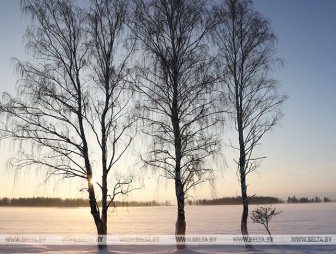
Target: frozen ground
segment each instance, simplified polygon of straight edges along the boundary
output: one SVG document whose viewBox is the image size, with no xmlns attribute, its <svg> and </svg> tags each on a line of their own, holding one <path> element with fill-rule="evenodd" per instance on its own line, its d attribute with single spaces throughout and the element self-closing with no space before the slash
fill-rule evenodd
<svg viewBox="0 0 336 254">
<path fill-rule="evenodd" d="M 311 246 L 287 245 L 283 246 L 259 245 L 247 251 L 243 245 L 236 246 L 220 245 L 206 246 L 189 246 L 184 250 L 177 252 L 174 245 L 164 246 L 157 245 L 137 246 L 133 245 L 109 246 L 107 251 L 98 251 L 96 246 L 74 245 L 55 245 L 51 246 L 45 245 L 4 245 L 0 244 L 0 253 L 41 253 L 45 254 L 66 253 L 70 254 L 91 253 L 96 254 L 113 253 L 118 254 L 131 253 L 146 253 L 155 254 L 171 253 L 186 254 L 207 253 L 211 254 L 224 253 L 242 253 L 246 254 L 267 253 L 336 253 L 336 246 L 327 245 Z M 88 208 L 71 208 L 67 209 L 55 208 L 0 208 L 0 235 L 13 234 L 95 234 L 95 228 Z M 309 204 L 287 205 L 276 205 L 277 209 L 284 210 L 282 214 L 271 221 L 270 228 L 273 235 L 285 235 L 298 234 L 306 235 L 313 234 L 336 235 L 336 203 L 329 204 Z M 121 235 L 126 234 L 151 235 L 165 235 L 174 234 L 174 223 L 176 219 L 176 207 L 144 207 L 138 208 L 119 209 L 109 215 L 109 234 Z M 239 231 L 241 212 L 241 206 L 193 206 L 187 208 L 187 234 L 207 234 L 240 235 Z M 249 228 L 250 234 L 266 234 L 265 229 L 260 225 L 249 222 Z M 251 206 L 251 211 L 255 208 Z"/>
</svg>

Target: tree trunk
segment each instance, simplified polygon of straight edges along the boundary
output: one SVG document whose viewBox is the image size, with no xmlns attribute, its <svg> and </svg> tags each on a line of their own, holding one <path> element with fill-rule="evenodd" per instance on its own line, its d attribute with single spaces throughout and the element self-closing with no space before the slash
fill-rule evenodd
<svg viewBox="0 0 336 254">
<path fill-rule="evenodd" d="M 243 236 L 247 236 L 249 235 L 247 227 L 248 211 L 248 204 L 247 189 L 245 176 L 245 172 L 244 174 L 241 174 L 241 187 L 242 195 L 243 209 L 241 221 L 241 232 Z M 251 246 L 251 245 L 246 243 L 245 246 L 246 248 L 250 248 Z"/>
<path fill-rule="evenodd" d="M 241 221 L 241 232 L 243 236 L 247 236 L 249 235 L 247 226 L 248 212 L 248 199 L 247 194 L 246 173 L 246 158 L 245 147 L 243 131 L 242 122 L 242 109 L 240 108 L 239 110 L 238 119 L 239 141 L 240 149 L 239 168 L 241 189 L 242 197 L 243 209 Z M 245 243 L 245 248 L 249 248 L 252 246 L 249 244 Z M 241 101 L 240 104 L 241 106 Z"/>
<path fill-rule="evenodd" d="M 176 238 L 176 248 L 179 249 L 183 249 L 187 246 L 185 246 L 185 241 L 184 236 L 185 238 L 186 227 L 185 214 L 183 213 L 178 213 L 176 224 L 176 228 L 175 232 Z"/>
<path fill-rule="evenodd" d="M 103 241 L 98 243 L 98 248 L 101 249 L 107 249 L 106 238 L 107 230 L 107 226 L 106 221 L 104 221 L 100 218 L 100 214 L 98 205 L 96 200 L 94 188 L 93 184 L 90 179 L 88 182 L 89 201 L 91 213 L 93 217 L 97 230 L 98 235 L 100 236 L 104 236 Z"/>
<path fill-rule="evenodd" d="M 175 159 L 176 160 L 175 169 L 175 188 L 176 196 L 177 200 L 178 210 L 177 220 L 175 225 L 176 245 L 177 249 L 185 249 L 185 244 L 184 239 L 186 228 L 185 214 L 184 207 L 185 195 L 182 182 L 181 175 L 181 167 L 182 153 L 181 149 L 182 145 L 181 144 L 180 121 L 178 114 L 178 83 L 178 73 L 177 69 L 174 69 L 174 81 L 173 86 L 174 90 L 172 106 L 172 117 L 171 119 L 174 132 Z"/>
<path fill-rule="evenodd" d="M 105 222 L 101 221 L 101 226 L 98 228 L 97 226 L 98 236 L 101 237 L 103 238 L 99 238 L 98 247 L 100 249 L 107 249 L 107 226 Z"/>
<path fill-rule="evenodd" d="M 102 213 L 101 217 L 102 229 L 99 233 L 99 229 L 98 232 L 98 234 L 104 237 L 102 238 L 105 239 L 105 242 L 100 245 L 99 246 L 100 249 L 106 249 L 107 247 L 106 241 L 107 229 L 107 214 L 108 210 L 107 197 L 107 191 L 108 193 L 107 184 L 107 169 L 106 171 L 104 166 L 104 170 L 102 178 Z"/>
<path fill-rule="evenodd" d="M 240 96 L 236 96 L 237 114 L 237 120 L 239 139 L 239 148 L 240 152 L 239 163 L 239 169 L 241 188 L 243 208 L 242 216 L 241 221 L 241 232 L 243 236 L 248 236 L 247 222 L 248 216 L 248 199 L 247 195 L 246 172 L 246 154 L 244 138 L 243 127 L 243 121 L 242 94 L 242 88 L 237 85 L 236 86 L 236 93 Z M 246 248 L 250 248 L 252 246 L 245 242 L 245 246 Z"/>
<path fill-rule="evenodd" d="M 267 225 L 264 224 L 264 226 L 268 233 L 271 238 L 271 243 L 272 241 L 272 236 L 269 230 Z"/>
<path fill-rule="evenodd" d="M 176 195 L 177 199 L 178 207 L 178 212 L 177 219 L 175 227 L 176 227 L 175 231 L 176 239 L 176 245 L 177 249 L 184 249 L 185 247 L 185 243 L 184 238 L 186 230 L 185 212 L 184 209 L 184 196 L 185 196 L 182 185 L 181 180 L 175 180 Z"/>
<path fill-rule="evenodd" d="M 243 210 L 241 222 L 241 231 L 243 235 L 248 235 L 247 223 L 248 213 L 248 203 L 246 189 L 246 187 L 245 178 L 243 182 L 243 179 L 241 183 L 242 194 Z"/>
</svg>

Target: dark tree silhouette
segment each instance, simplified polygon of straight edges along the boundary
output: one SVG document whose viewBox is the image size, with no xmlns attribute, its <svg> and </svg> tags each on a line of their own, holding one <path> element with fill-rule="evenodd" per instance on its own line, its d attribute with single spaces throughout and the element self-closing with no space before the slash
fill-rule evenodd
<svg viewBox="0 0 336 254">
<path fill-rule="evenodd" d="M 1 111 L 7 115 L 7 120 L 2 127 L 2 132 L 8 137 L 20 141 L 21 155 L 13 162 L 13 166 L 20 168 L 31 166 L 45 169 L 48 177 L 58 175 L 64 178 L 78 177 L 87 181 L 90 208 L 99 235 L 107 235 L 107 211 L 119 194 L 126 194 L 131 190 L 132 176 L 126 177 L 124 173 L 116 171 L 115 166 L 131 144 L 133 134 L 129 130 L 134 120 L 129 102 L 132 95 L 127 86 L 128 60 L 132 50 L 132 44 L 128 40 L 129 48 L 122 46 L 126 38 L 124 34 L 127 18 L 127 1 L 90 0 L 84 8 L 77 5 L 75 1 L 61 0 L 21 0 L 22 12 L 31 16 L 34 24 L 27 29 L 26 38 L 26 46 L 33 60 L 29 62 L 17 61 L 17 68 L 21 77 L 15 97 L 5 94 L 1 103 Z M 101 180 L 97 184 L 101 191 L 101 208 L 97 202 L 95 186 L 92 179 L 94 175 L 101 175 Z M 97 166 L 93 166 L 93 161 L 98 161 Z M 104 243 L 101 247 L 107 247 Z M 108 181 L 110 187 L 108 192 Z"/>
<path fill-rule="evenodd" d="M 142 66 L 138 70 L 138 82 L 135 86 L 142 95 L 143 102 L 141 106 L 142 112 L 141 117 L 145 124 L 144 132 L 152 138 L 153 145 L 148 153 L 142 156 L 145 165 L 162 170 L 164 177 L 174 180 L 178 211 L 176 230 L 176 235 L 184 235 L 186 228 L 185 213 L 184 209 L 186 194 L 190 189 L 205 181 L 213 182 L 213 169 L 207 166 L 208 160 L 219 152 L 219 138 L 209 130 L 218 122 L 212 118 L 214 113 L 213 104 L 215 100 L 212 94 L 214 90 L 215 80 L 213 61 L 208 53 L 206 38 L 215 23 L 208 17 L 207 2 L 202 0 L 183 0 L 172 1 L 168 0 L 152 1 L 137 0 L 135 8 L 134 34 L 142 44 L 143 53 Z M 184 245 L 177 245 L 177 248 L 184 248 Z"/>
<path fill-rule="evenodd" d="M 253 10 L 252 1 L 248 0 L 225 0 L 220 7 L 216 9 L 218 21 L 214 35 L 214 39 L 218 49 L 219 60 L 222 64 L 223 84 L 223 93 L 226 98 L 231 110 L 230 115 L 234 119 L 235 127 L 238 133 L 238 146 L 233 147 L 239 151 L 239 158 L 236 162 L 238 166 L 238 173 L 241 186 L 243 209 L 241 224 L 241 231 L 243 235 L 248 235 L 247 223 L 248 213 L 248 201 L 246 176 L 257 169 L 264 157 L 254 157 L 254 149 L 259 143 L 264 134 L 277 125 L 282 116 L 280 108 L 287 98 L 286 95 L 277 93 L 278 82 L 270 77 L 271 73 L 277 65 L 282 64 L 282 60 L 274 56 L 275 50 L 276 37 L 272 31 L 269 21 L 264 18 L 259 12 Z"/>
<path fill-rule="evenodd" d="M 271 235 L 269 228 L 269 223 L 273 217 L 274 217 L 282 213 L 282 211 L 276 211 L 276 208 L 272 208 L 272 204 L 271 206 L 263 207 L 257 207 L 257 209 L 252 211 L 250 215 L 250 217 L 253 223 L 258 223 L 263 225 L 267 231 L 269 235 L 270 237 Z"/>
</svg>

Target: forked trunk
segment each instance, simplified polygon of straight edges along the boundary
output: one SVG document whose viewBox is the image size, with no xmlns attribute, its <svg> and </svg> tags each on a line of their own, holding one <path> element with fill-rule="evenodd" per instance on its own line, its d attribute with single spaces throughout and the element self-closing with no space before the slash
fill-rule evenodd
<svg viewBox="0 0 336 254">
<path fill-rule="evenodd" d="M 91 213 L 93 217 L 97 230 L 98 236 L 103 236 L 103 238 L 99 238 L 97 239 L 102 239 L 102 242 L 98 241 L 98 248 L 101 249 L 107 249 L 106 238 L 107 230 L 107 226 L 106 221 L 102 220 L 100 216 L 99 208 L 96 199 L 95 194 L 94 187 L 90 179 L 88 182 L 89 201 Z"/>
</svg>

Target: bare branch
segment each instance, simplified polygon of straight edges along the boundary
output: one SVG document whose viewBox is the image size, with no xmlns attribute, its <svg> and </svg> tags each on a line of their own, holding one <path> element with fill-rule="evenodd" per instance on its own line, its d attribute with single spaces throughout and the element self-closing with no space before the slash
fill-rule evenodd
<svg viewBox="0 0 336 254">
<path fill-rule="evenodd" d="M 109 173 L 116 170 L 115 165 L 126 153 L 135 135 L 131 128 L 136 120 L 132 103 L 134 92 L 130 87 L 129 77 L 131 70 L 129 63 L 135 47 L 135 41 L 128 36 L 129 2 L 118 0 L 88 0 L 83 6 L 75 1 L 61 0 L 21 0 L 22 13 L 32 17 L 34 23 L 27 30 L 25 38 L 27 50 L 33 59 L 30 63 L 17 60 L 17 71 L 21 78 L 19 82 L 16 97 L 5 93 L 0 104 L 0 111 L 7 118 L 0 124 L 0 130 L 5 138 L 11 138 L 20 143 L 21 157 L 13 163 L 16 168 L 35 166 L 45 170 L 47 179 L 55 175 L 63 178 L 78 177 L 86 180 L 91 212 L 99 234 L 107 234 L 108 185 L 107 181 Z M 134 190 L 129 185 L 133 180 L 118 181 L 112 196 Z M 101 210 L 99 207 L 92 176 L 102 174 L 101 182 L 97 183 L 102 194 Z M 96 161 L 97 154 L 101 159 L 93 169 L 91 161 Z"/>
<path fill-rule="evenodd" d="M 144 165 L 160 171 L 163 177 L 174 180 L 178 209 L 177 234 L 185 234 L 185 213 L 184 208 L 186 195 L 189 190 L 206 181 L 211 182 L 214 169 L 209 165 L 219 153 L 220 147 L 219 136 L 214 134 L 214 127 L 219 121 L 216 116 L 215 103 L 215 86 L 218 81 L 214 65 L 214 60 L 208 49 L 208 38 L 214 26 L 214 21 L 210 16 L 207 2 L 202 0 L 168 1 L 170 0 L 152 1 L 137 0 L 134 9 L 135 20 L 131 27 L 134 35 L 141 43 L 143 56 L 140 60 L 141 67 L 137 69 L 134 87 L 140 94 L 140 118 L 144 124 L 143 132 L 151 138 L 151 145 L 148 152 L 141 157 Z"/>
</svg>

